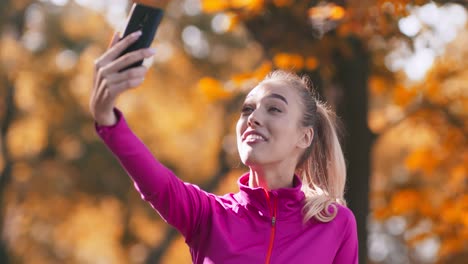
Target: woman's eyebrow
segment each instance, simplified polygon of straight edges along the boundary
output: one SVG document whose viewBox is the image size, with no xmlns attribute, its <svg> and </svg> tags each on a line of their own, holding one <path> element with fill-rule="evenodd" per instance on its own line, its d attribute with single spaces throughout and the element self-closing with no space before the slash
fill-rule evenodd
<svg viewBox="0 0 468 264">
<path fill-rule="evenodd" d="M 274 98 L 279 99 L 283 101 L 287 104 L 288 104 L 288 102 L 285 97 L 284 97 L 281 95 L 274 93 L 271 94 L 265 97 L 268 98 Z"/>
<path fill-rule="evenodd" d="M 288 106 L 288 102 L 285 97 L 281 95 L 276 93 L 273 93 L 268 95 L 264 98 L 274 98 L 279 99 L 286 103 Z M 249 102 L 249 98 L 255 96 L 250 94 L 251 95 L 247 95 L 246 100 L 245 99 L 244 104 L 248 103 Z"/>
</svg>

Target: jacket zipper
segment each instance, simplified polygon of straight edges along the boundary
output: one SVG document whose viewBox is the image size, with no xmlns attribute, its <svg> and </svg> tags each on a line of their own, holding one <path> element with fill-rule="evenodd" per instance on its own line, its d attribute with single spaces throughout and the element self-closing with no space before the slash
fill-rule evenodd
<svg viewBox="0 0 468 264">
<path fill-rule="evenodd" d="M 275 235 L 276 230 L 277 210 L 277 199 L 273 198 L 274 203 L 272 209 L 270 198 L 268 191 L 265 190 L 266 195 L 268 204 L 270 208 L 271 216 L 272 214 L 271 220 L 271 224 L 270 241 L 268 250 L 265 263 L 268 264 L 270 263 L 271 256 L 272 252 Z"/>
</svg>

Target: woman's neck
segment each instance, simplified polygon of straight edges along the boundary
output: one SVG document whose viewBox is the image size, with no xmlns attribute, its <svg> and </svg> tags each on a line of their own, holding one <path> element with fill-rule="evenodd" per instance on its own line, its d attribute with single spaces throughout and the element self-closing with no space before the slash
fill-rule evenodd
<svg viewBox="0 0 468 264">
<path fill-rule="evenodd" d="M 253 188 L 257 187 L 261 187 L 267 190 L 272 190 L 282 188 L 288 188 L 292 187 L 293 183 L 294 172 L 294 168 L 291 169 L 291 166 L 251 166 L 250 168 L 249 187 Z"/>
</svg>

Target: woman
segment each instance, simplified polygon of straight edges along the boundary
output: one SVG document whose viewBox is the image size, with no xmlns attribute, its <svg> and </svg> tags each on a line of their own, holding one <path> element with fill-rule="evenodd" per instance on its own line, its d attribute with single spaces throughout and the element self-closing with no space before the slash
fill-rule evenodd
<svg viewBox="0 0 468 264">
<path fill-rule="evenodd" d="M 143 198 L 150 203 L 165 220 L 179 230 L 186 240 L 194 263 L 358 263 L 358 248 L 356 226 L 354 215 L 345 205 L 343 195 L 345 183 L 345 163 L 335 130 L 333 113 L 316 100 L 306 81 L 293 74 L 279 71 L 273 72 L 247 95 L 236 129 L 240 159 L 251 170 L 238 179 L 239 193 L 219 196 L 204 192 L 194 185 L 183 182 L 156 160 L 142 142 L 129 129 L 122 114 L 114 105 L 116 97 L 125 91 L 140 84 L 147 70 L 143 66 L 120 72 L 118 71 L 135 62 L 153 55 L 154 51 L 145 49 L 133 52 L 119 58 L 121 52 L 139 37 L 139 32 L 119 41 L 116 34 L 109 49 L 96 61 L 94 87 L 90 102 L 90 107 L 98 134 L 130 175 Z"/>
</svg>

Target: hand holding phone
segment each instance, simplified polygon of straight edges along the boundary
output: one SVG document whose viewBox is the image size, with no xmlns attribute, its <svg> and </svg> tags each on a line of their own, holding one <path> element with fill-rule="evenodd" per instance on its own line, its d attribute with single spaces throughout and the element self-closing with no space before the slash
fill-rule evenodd
<svg viewBox="0 0 468 264">
<path fill-rule="evenodd" d="M 163 15 L 163 9 L 156 7 L 149 6 L 138 3 L 134 3 L 132 7 L 130 13 L 122 39 L 134 32 L 141 30 L 142 34 L 138 40 L 122 52 L 119 57 L 124 55 L 130 52 L 144 48 L 148 48 L 153 41 L 158 27 L 162 19 Z M 142 65 L 143 59 L 121 70 L 122 71 L 130 68 L 135 67 Z"/>
</svg>

